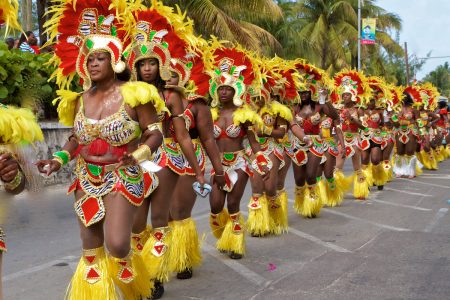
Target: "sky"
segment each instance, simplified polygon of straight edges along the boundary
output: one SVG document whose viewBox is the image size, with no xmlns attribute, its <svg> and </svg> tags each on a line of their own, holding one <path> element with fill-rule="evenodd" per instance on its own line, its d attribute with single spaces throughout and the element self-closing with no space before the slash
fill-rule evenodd
<svg viewBox="0 0 450 300">
<path fill-rule="evenodd" d="M 398 14 L 402 20 L 402 29 L 400 32 L 400 42 L 403 47 L 407 41 L 408 49 L 408 54 L 415 55 L 419 58 L 424 57 L 431 51 L 431 57 L 440 56 L 450 56 L 450 36 L 449 32 L 450 24 L 450 20 L 449 16 L 450 10 L 450 0 L 377 0 L 376 4 L 389 12 Z M 418 80 L 422 79 L 425 75 L 432 71 L 439 65 L 441 65 L 448 61 L 450 62 L 450 57 L 446 58 L 434 59 L 428 59 L 420 72 L 416 74 Z"/>
</svg>

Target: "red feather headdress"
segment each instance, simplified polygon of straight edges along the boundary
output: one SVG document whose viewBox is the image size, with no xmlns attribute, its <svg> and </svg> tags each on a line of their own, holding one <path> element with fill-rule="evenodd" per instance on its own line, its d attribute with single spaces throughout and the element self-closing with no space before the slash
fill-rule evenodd
<svg viewBox="0 0 450 300">
<path fill-rule="evenodd" d="M 251 85 L 255 77 L 251 55 L 248 55 L 244 49 L 238 46 L 231 48 L 226 48 L 213 39 L 211 46 L 213 50 L 214 60 L 214 70 L 209 70 L 211 78 L 209 92 L 212 98 L 212 106 L 214 107 L 218 105 L 218 89 L 222 86 L 231 86 L 235 91 L 233 102 L 236 106 L 240 106 L 243 104 L 243 100 L 246 90 L 246 86 Z"/>
<path fill-rule="evenodd" d="M 423 100 L 420 87 L 416 85 L 412 85 L 405 88 L 404 87 L 403 93 L 406 93 L 410 95 L 413 100 L 413 104 L 414 106 L 418 106 L 422 105 Z"/>
<path fill-rule="evenodd" d="M 51 75 L 56 78 L 57 84 L 67 89 L 77 72 L 83 82 L 83 86 L 85 90 L 91 87 L 91 83 L 90 76 L 87 69 L 87 59 L 89 55 L 96 52 L 107 51 L 111 56 L 111 64 L 113 69 L 116 73 L 120 73 L 125 70 L 126 64 L 121 60 L 122 56 L 124 32 L 121 24 L 117 19 L 119 12 L 117 8 L 123 6 L 120 0 L 55 0 L 48 13 L 53 17 L 45 23 L 46 31 L 50 36 L 48 44 L 52 44 L 56 42 L 55 53 L 51 62 L 59 68 Z"/>
<path fill-rule="evenodd" d="M 331 96 L 333 103 L 337 104 L 342 101 L 341 95 L 345 93 L 350 93 L 352 96 L 352 101 L 353 101 L 362 106 L 367 102 L 371 95 L 371 91 L 366 78 L 362 73 L 355 70 L 347 70 L 345 69 L 338 73 L 334 77 L 334 89 Z"/>
<path fill-rule="evenodd" d="M 303 76 L 303 81 L 305 88 L 305 90 L 309 90 L 311 93 L 311 99 L 314 101 L 318 101 L 319 97 L 319 91 L 322 89 L 327 89 L 327 90 L 332 88 L 332 83 L 330 79 L 325 71 L 305 62 L 306 61 L 300 60 L 295 61 L 295 66 L 299 74 Z"/>
<path fill-rule="evenodd" d="M 372 91 L 372 98 L 375 99 L 376 105 L 376 107 L 380 107 L 384 108 L 389 103 L 387 103 L 392 96 L 389 88 L 381 77 L 374 76 L 370 76 L 368 79 L 368 84 Z"/>
</svg>

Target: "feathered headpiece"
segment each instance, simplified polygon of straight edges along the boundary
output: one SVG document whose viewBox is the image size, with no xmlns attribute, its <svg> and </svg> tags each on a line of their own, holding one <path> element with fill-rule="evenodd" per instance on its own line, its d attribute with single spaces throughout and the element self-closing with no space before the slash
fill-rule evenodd
<svg viewBox="0 0 450 300">
<path fill-rule="evenodd" d="M 17 144 L 25 142 L 26 143 L 32 143 L 43 140 L 43 133 L 36 120 L 36 118 L 32 111 L 24 108 L 19 108 L 12 106 L 7 106 L 0 103 L 0 144 Z"/>
<path fill-rule="evenodd" d="M 413 85 L 405 88 L 404 87 L 403 94 L 407 94 L 412 98 L 413 102 L 413 106 L 421 106 L 423 101 L 423 100 L 420 87 L 417 85 Z"/>
<path fill-rule="evenodd" d="M 197 43 L 199 48 L 195 53 L 196 55 L 191 58 L 190 61 L 192 64 L 191 74 L 188 82 L 186 88 L 186 96 L 187 100 L 192 100 L 202 98 L 206 101 L 209 97 L 208 98 L 211 77 L 208 71 L 214 69 L 214 58 L 212 50 L 208 45 L 207 41 L 200 38 Z"/>
<path fill-rule="evenodd" d="M 50 37 L 48 44 L 52 44 L 56 42 L 55 53 L 51 61 L 58 68 L 51 76 L 56 78 L 56 82 L 60 87 L 67 88 L 77 72 L 83 82 L 83 87 L 86 91 L 92 85 L 87 68 L 87 61 L 90 54 L 97 52 L 108 52 L 111 56 L 111 64 L 114 72 L 119 73 L 123 72 L 126 67 L 125 63 L 121 60 L 124 44 L 123 37 L 125 32 L 122 30 L 122 26 L 117 17 L 119 13 L 118 7 L 124 7 L 122 0 L 54 0 L 53 4 L 50 8 L 48 12 L 51 17 L 45 24 L 46 30 Z"/>
<path fill-rule="evenodd" d="M 302 90 L 311 92 L 311 98 L 314 102 L 319 100 L 319 92 L 321 89 L 325 89 L 329 90 L 333 87 L 332 82 L 327 73 L 323 70 L 305 62 L 304 60 L 296 60 L 295 63 L 296 70 L 303 76 L 303 80 L 304 86 Z"/>
<path fill-rule="evenodd" d="M 438 99 L 440 95 L 440 94 L 435 86 L 429 82 L 427 82 L 422 85 L 421 86 L 421 94 L 423 101 L 424 109 L 429 110 L 435 110 L 437 106 Z"/>
<path fill-rule="evenodd" d="M 18 15 L 19 5 L 18 0 L 0 0 L 0 27 L 4 25 L 6 26 L 5 34 L 5 38 L 8 35 L 11 29 L 22 31 L 22 29 L 18 21 Z"/>
<path fill-rule="evenodd" d="M 334 90 L 332 94 L 332 99 L 333 103 L 338 103 L 342 101 L 342 94 L 346 93 L 350 93 L 352 96 L 352 101 L 357 103 L 359 105 L 364 105 L 365 102 L 367 102 L 371 95 L 371 91 L 366 78 L 363 73 L 355 70 L 347 70 L 345 69 L 338 73 L 334 77 Z"/>
<path fill-rule="evenodd" d="M 212 105 L 213 107 L 217 106 L 219 102 L 218 89 L 222 86 L 231 86 L 235 91 L 233 101 L 234 105 L 239 106 L 243 104 L 246 87 L 252 83 L 255 77 L 251 60 L 251 56 L 247 54 L 245 50 L 239 46 L 236 46 L 232 48 L 226 48 L 216 40 L 214 38 L 211 46 L 213 50 L 214 60 L 214 70 L 208 70 L 211 77 L 209 92 L 212 98 Z"/>
<path fill-rule="evenodd" d="M 180 81 L 186 81 L 188 68 L 179 64 L 176 59 L 182 59 L 186 57 L 189 45 L 186 41 L 190 39 L 189 35 L 193 35 L 192 21 L 185 21 L 185 16 L 179 12 L 174 13 L 173 8 L 166 6 L 160 1 L 153 0 L 151 8 L 147 9 L 139 0 L 129 5 L 133 11 L 132 17 L 124 18 L 124 22 L 127 30 L 133 38 L 133 42 L 126 50 L 124 54 L 132 74 L 132 80 L 137 80 L 137 72 L 136 65 L 140 60 L 152 58 L 158 59 L 159 64 L 160 76 L 165 82 L 169 79 L 171 75 L 170 71 L 171 59 L 175 58 L 172 64 L 174 71 L 179 72 L 182 77 Z"/>
<path fill-rule="evenodd" d="M 387 109 L 391 111 L 398 111 L 401 109 L 402 97 L 402 89 L 401 87 L 393 86 L 389 86 L 389 89 L 391 97 L 387 99 Z"/>
<path fill-rule="evenodd" d="M 277 80 L 280 79 L 279 74 L 275 73 L 273 69 L 275 65 L 269 60 L 255 53 L 250 53 L 252 56 L 252 62 L 254 78 L 251 84 L 247 86 L 246 91 L 245 98 L 247 104 L 253 104 L 254 99 L 262 98 L 265 103 L 269 103 L 271 99 L 271 94 L 273 90 L 277 84 Z"/>
<path fill-rule="evenodd" d="M 375 103 L 376 107 L 385 108 L 387 105 L 387 100 L 392 98 L 391 92 L 389 88 L 386 84 L 383 78 L 375 76 L 370 76 L 368 79 L 368 84 L 372 91 L 372 99 L 375 99 Z"/>
</svg>

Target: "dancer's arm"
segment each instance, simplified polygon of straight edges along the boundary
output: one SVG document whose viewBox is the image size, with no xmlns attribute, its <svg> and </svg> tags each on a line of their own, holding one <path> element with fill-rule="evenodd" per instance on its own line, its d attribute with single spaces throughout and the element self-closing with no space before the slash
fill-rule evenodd
<svg viewBox="0 0 450 300">
<path fill-rule="evenodd" d="M 213 121 L 210 109 L 203 103 L 199 101 L 195 104 L 196 110 L 196 122 L 197 128 L 201 142 L 204 147 L 207 154 L 211 162 L 213 168 L 215 172 L 214 181 L 220 186 L 224 186 L 225 184 L 224 170 L 221 162 L 219 149 L 215 141 L 213 130 Z"/>
<path fill-rule="evenodd" d="M 170 95 L 168 100 L 169 104 L 169 109 L 174 117 L 173 118 L 173 124 L 175 131 L 176 138 L 180 146 L 182 151 L 189 163 L 192 167 L 196 175 L 197 181 L 203 186 L 206 182 L 203 175 L 197 160 L 194 150 L 193 145 L 184 121 L 183 116 L 184 110 L 181 97 L 178 93 L 172 92 Z"/>
</svg>

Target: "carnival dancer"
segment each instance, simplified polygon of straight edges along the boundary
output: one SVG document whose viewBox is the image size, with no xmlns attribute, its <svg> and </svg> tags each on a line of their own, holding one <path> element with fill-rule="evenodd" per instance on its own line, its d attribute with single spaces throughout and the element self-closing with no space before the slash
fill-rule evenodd
<svg viewBox="0 0 450 300">
<path fill-rule="evenodd" d="M 444 158 L 447 159 L 450 157 L 450 147 L 449 149 L 450 141 L 450 136 L 449 132 L 450 126 L 448 117 L 447 102 L 445 101 L 439 101 L 437 113 L 440 119 L 436 123 L 438 133 L 436 138 L 441 152 Z"/>
<path fill-rule="evenodd" d="M 377 186 L 379 190 L 383 190 L 383 188 L 388 179 L 382 164 L 380 164 L 382 157 L 382 149 L 384 140 L 381 128 L 382 128 L 384 120 L 383 113 L 386 107 L 387 99 L 391 98 L 390 91 L 384 82 L 382 78 L 373 76 L 368 78 L 368 83 L 372 91 L 372 95 L 366 107 L 363 111 L 363 124 L 366 128 L 361 133 L 361 147 L 362 153 L 361 157 L 363 169 L 370 165 L 368 169 L 369 174 L 373 179 L 373 185 Z"/>
<path fill-rule="evenodd" d="M 340 148 L 345 151 L 345 158 L 337 157 L 336 168 L 341 171 L 346 158 L 352 158 L 354 173 L 350 178 L 353 183 L 353 194 L 356 199 L 364 200 L 368 197 L 370 184 L 366 174 L 361 167 L 361 141 L 359 131 L 360 129 L 364 130 L 365 128 L 360 118 L 364 116 L 358 106 L 364 105 L 370 95 L 370 88 L 368 85 L 366 77 L 361 73 L 357 71 L 344 70 L 335 75 L 334 80 L 335 89 L 332 95 L 334 102 L 338 104 L 344 103 L 340 111 L 340 116 L 342 124 L 342 129 L 344 136 L 344 144 L 340 144 Z"/>
<path fill-rule="evenodd" d="M 18 194 L 24 190 L 26 186 L 33 190 L 37 182 L 36 182 L 30 167 L 31 162 L 29 157 L 27 157 L 28 151 L 24 151 L 29 144 L 43 140 L 43 134 L 38 124 L 34 115 L 30 110 L 0 103 L 0 184 L 7 193 L 14 195 Z M 22 31 L 22 29 L 18 21 L 18 16 L 19 4 L 17 0 L 0 0 L 0 27 L 5 26 L 5 38 L 12 29 Z M 0 300 L 3 299 L 2 284 L 2 262 L 3 252 L 7 251 L 4 231 L 0 228 Z M 19 104 L 23 104 L 21 100 L 19 99 Z M 0 218 L 0 226 L 3 224 Z"/>
<path fill-rule="evenodd" d="M 225 187 L 219 186 L 217 182 L 212 182 L 213 187 L 210 196 L 211 213 L 210 218 L 210 225 L 214 235 L 218 240 L 216 247 L 220 251 L 227 252 L 232 259 L 240 259 L 245 253 L 245 240 L 244 236 L 245 228 L 244 220 L 240 212 L 240 203 L 250 172 L 247 159 L 251 162 L 252 171 L 267 175 L 272 166 L 272 162 L 261 150 L 255 135 L 257 128 L 262 125 L 261 119 L 256 112 L 244 105 L 244 99 L 246 88 L 254 80 L 253 68 L 250 56 L 240 47 L 226 48 L 214 39 L 211 43 L 214 59 L 214 70 L 209 70 L 211 77 L 209 92 L 212 99 L 212 112 L 214 123 L 214 133 L 221 157 L 226 183 Z M 245 150 L 243 144 L 244 138 L 248 139 L 254 155 L 246 159 Z M 226 201 L 228 209 L 223 209 Z"/>
<path fill-rule="evenodd" d="M 30 110 L 22 108 L 0 104 L 0 186 L 3 186 L 5 191 L 10 194 L 15 195 L 23 191 L 26 186 L 31 189 L 35 187 L 33 183 L 36 183 L 33 175 L 30 171 L 31 162 L 27 156 L 28 152 L 24 149 L 32 143 L 43 140 L 43 135 L 34 115 Z M 2 284 L 1 280 L 2 262 L 2 253 L 7 251 L 4 232 L 0 227 L 0 300 L 2 297 Z M 0 226 L 1 226 L 3 220 L 0 219 Z"/>
<path fill-rule="evenodd" d="M 440 96 L 436 88 L 429 83 L 426 83 L 420 86 L 421 101 L 413 103 L 413 106 L 418 110 L 419 116 L 417 123 L 419 135 L 419 139 L 416 152 L 418 152 L 417 156 L 419 160 L 424 166 L 426 168 L 430 170 L 437 170 L 439 157 L 435 150 L 437 148 L 434 141 L 435 137 L 435 123 L 439 120 L 439 116 L 434 113 L 437 103 L 433 100 Z"/>
<path fill-rule="evenodd" d="M 276 101 L 271 99 L 271 90 L 273 94 L 276 83 L 275 76 L 282 76 L 274 71 L 272 62 L 265 59 L 254 56 L 254 73 L 257 74 L 253 84 L 248 88 L 247 97 L 247 102 L 257 111 L 263 122 L 262 127 L 257 129 L 257 136 L 262 152 L 272 161 L 272 168 L 264 181 L 261 175 L 256 172 L 250 177 L 252 192 L 248 205 L 249 211 L 249 215 L 247 221 L 247 230 L 253 237 L 260 237 L 271 233 L 277 235 L 287 231 L 288 227 L 287 204 L 287 196 L 283 204 L 277 194 L 277 179 L 279 170 L 283 167 L 284 163 L 283 146 L 278 142 L 287 132 L 288 123 L 292 121 L 292 114 L 289 108 Z M 247 144 L 247 156 L 252 154 L 251 147 Z"/>
<path fill-rule="evenodd" d="M 203 171 L 205 167 L 207 154 L 214 170 L 214 175 L 213 179 L 220 188 L 225 186 L 224 169 L 222 165 L 218 148 L 213 133 L 213 122 L 211 112 L 208 106 L 209 76 L 206 72 L 204 59 L 207 55 L 206 51 L 202 51 L 186 55 L 190 58 L 180 59 L 171 59 L 170 69 L 172 73 L 171 78 L 165 83 L 181 90 L 183 95 L 184 118 L 191 138 L 194 145 L 198 162 Z M 195 223 L 191 216 L 197 195 L 192 188 L 196 180 L 194 171 L 186 160 L 185 174 L 178 179 L 171 201 L 170 209 L 172 240 L 169 250 L 170 254 L 169 269 L 176 272 L 178 279 L 190 279 L 193 274 L 193 268 L 201 264 L 201 252 L 199 240 Z M 201 41 L 202 46 L 208 43 Z"/>
<path fill-rule="evenodd" d="M 336 157 L 345 155 L 345 151 L 338 149 L 338 142 L 343 143 L 344 141 L 338 112 L 328 100 L 328 95 L 325 94 L 326 91 L 332 88 L 332 83 L 326 72 L 310 64 L 301 61 L 296 64 L 298 72 L 303 75 L 307 88 L 310 92 L 311 99 L 317 102 L 325 108 L 321 114 L 321 121 L 319 125 L 320 129 L 320 135 L 323 141 L 324 153 L 319 169 L 316 176 L 321 189 L 323 204 L 332 207 L 338 205 L 343 201 L 344 195 L 349 186 L 346 183 L 344 174 L 340 170 L 336 169 Z M 325 181 L 322 181 L 322 172 L 324 173 Z"/>
<path fill-rule="evenodd" d="M 299 104 L 300 98 L 298 90 L 302 84 L 295 68 L 295 64 L 290 61 L 286 61 L 276 57 L 272 59 L 279 67 L 274 69 L 274 71 L 281 75 L 281 78 L 277 79 L 271 95 L 275 100 L 285 105 L 291 110 L 291 114 L 293 115 L 293 111 L 292 107 Z M 286 226 L 288 226 L 288 209 L 287 205 L 288 199 L 288 195 L 285 186 L 285 181 L 292 163 L 291 155 L 293 156 L 292 142 L 291 142 L 293 134 L 290 127 L 293 121 L 289 122 L 286 134 L 280 139 L 278 141 L 282 147 L 283 153 L 284 166 L 279 170 L 277 178 L 277 201 L 281 203 L 282 205 L 284 217 L 286 221 Z M 301 132 L 300 141 L 304 137 L 304 133 L 302 129 L 298 128 L 296 129 Z"/>
<path fill-rule="evenodd" d="M 295 201 L 294 208 L 300 215 L 311 218 L 316 217 L 319 213 L 321 208 L 324 203 L 335 203 L 339 202 L 338 197 L 339 192 L 333 177 L 334 164 L 333 163 L 334 159 L 328 155 L 331 164 L 326 166 L 325 172 L 327 179 L 326 187 L 327 191 L 321 192 L 318 183 L 318 178 L 321 178 L 322 172 L 321 164 L 327 159 L 326 153 L 337 151 L 330 139 L 325 144 L 325 139 L 332 138 L 331 131 L 334 124 L 338 125 L 339 119 L 338 114 L 334 108 L 328 100 L 328 89 L 331 85 L 324 71 L 302 61 L 296 61 L 296 68 L 299 74 L 303 76 L 304 86 L 300 93 L 301 103 L 294 107 L 295 118 L 295 122 L 291 124 L 291 129 L 294 134 L 294 126 L 297 125 L 303 129 L 306 136 L 304 141 L 300 140 L 296 137 L 293 138 L 293 169 L 296 186 L 295 191 Z M 336 193 L 336 197 L 332 196 L 332 200 L 328 201 L 328 191 L 332 190 Z M 337 130 L 338 137 L 342 140 L 342 134 Z"/>
<path fill-rule="evenodd" d="M 383 123 L 382 132 L 383 140 L 381 148 L 382 150 L 383 168 L 386 175 L 386 180 L 391 181 L 393 177 L 393 165 L 391 159 L 391 154 L 395 147 L 394 123 L 391 118 L 396 111 L 397 113 L 401 106 L 402 92 L 400 87 L 389 86 L 390 96 L 387 100 L 387 104 L 386 108 L 383 112 Z"/>
<path fill-rule="evenodd" d="M 134 15 L 125 21 L 126 27 L 130 29 L 133 41 L 126 50 L 124 54 L 131 72 L 131 80 L 149 84 L 157 90 L 160 100 L 164 102 L 167 109 L 158 114 L 159 122 L 155 128 L 163 132 L 164 140 L 162 146 L 155 155 L 154 162 L 163 168 L 157 172 L 158 185 L 154 192 L 147 198 L 139 209 L 133 227 L 133 243 L 136 248 L 140 249 L 151 278 L 155 281 L 155 287 L 152 298 L 157 299 L 161 298 L 164 293 L 163 283 L 169 280 L 169 276 L 171 272 L 169 265 L 170 259 L 169 253 L 171 237 L 169 223 L 170 200 L 180 175 L 186 174 L 186 159 L 202 188 L 205 182 L 202 169 L 199 165 L 185 121 L 182 95 L 177 87 L 167 86 L 166 82 L 171 78 L 170 63 L 173 53 L 176 58 L 184 56 L 189 45 L 182 39 L 182 35 L 192 35 L 192 24 L 180 13 L 175 13 L 172 8 L 164 6 L 162 2 L 154 0 L 150 8 L 145 7 L 138 1 L 127 5 Z M 151 229 L 146 223 L 151 205 Z M 176 53 L 182 53 L 179 57 Z"/>
<path fill-rule="evenodd" d="M 396 177 L 402 177 L 415 178 L 421 171 L 421 165 L 419 165 L 415 153 L 417 148 L 418 138 L 418 130 L 416 126 L 416 121 L 419 117 L 418 111 L 413 108 L 414 101 L 421 102 L 420 88 L 416 86 L 410 86 L 404 89 L 402 103 L 402 109 L 398 114 L 394 114 L 391 119 L 393 121 L 396 128 L 395 132 L 396 142 L 396 154 L 394 160 L 394 164 L 393 171 Z"/>
<path fill-rule="evenodd" d="M 160 98 L 156 88 L 147 84 L 125 83 L 118 79 L 127 66 L 121 59 L 123 46 L 127 41 L 121 37 L 126 33 L 122 23 L 118 22 L 119 8 L 125 8 L 125 2 L 81 0 L 74 2 L 65 0 L 54 3 L 52 17 L 46 25 L 50 36 L 49 43 L 57 42 L 53 61 L 58 68 L 54 74 L 61 87 L 68 87 L 76 73 L 81 78 L 84 92 L 78 93 L 67 90 L 58 91 L 59 99 L 58 111 L 60 122 L 73 128 L 73 133 L 61 150 L 53 154 L 53 159 L 39 161 L 37 165 L 40 172 L 48 176 L 76 157 L 75 179 L 68 192 L 75 195 L 74 207 L 79 221 L 83 250 L 83 254 L 67 291 L 66 299 L 139 299 L 151 296 L 151 285 L 150 276 L 140 255 L 131 249 L 131 232 L 138 209 L 157 184 L 158 179 L 149 166 L 152 153 L 156 152 L 162 141 L 162 133 L 158 130 L 157 115 L 164 110 L 164 103 Z"/>
</svg>

